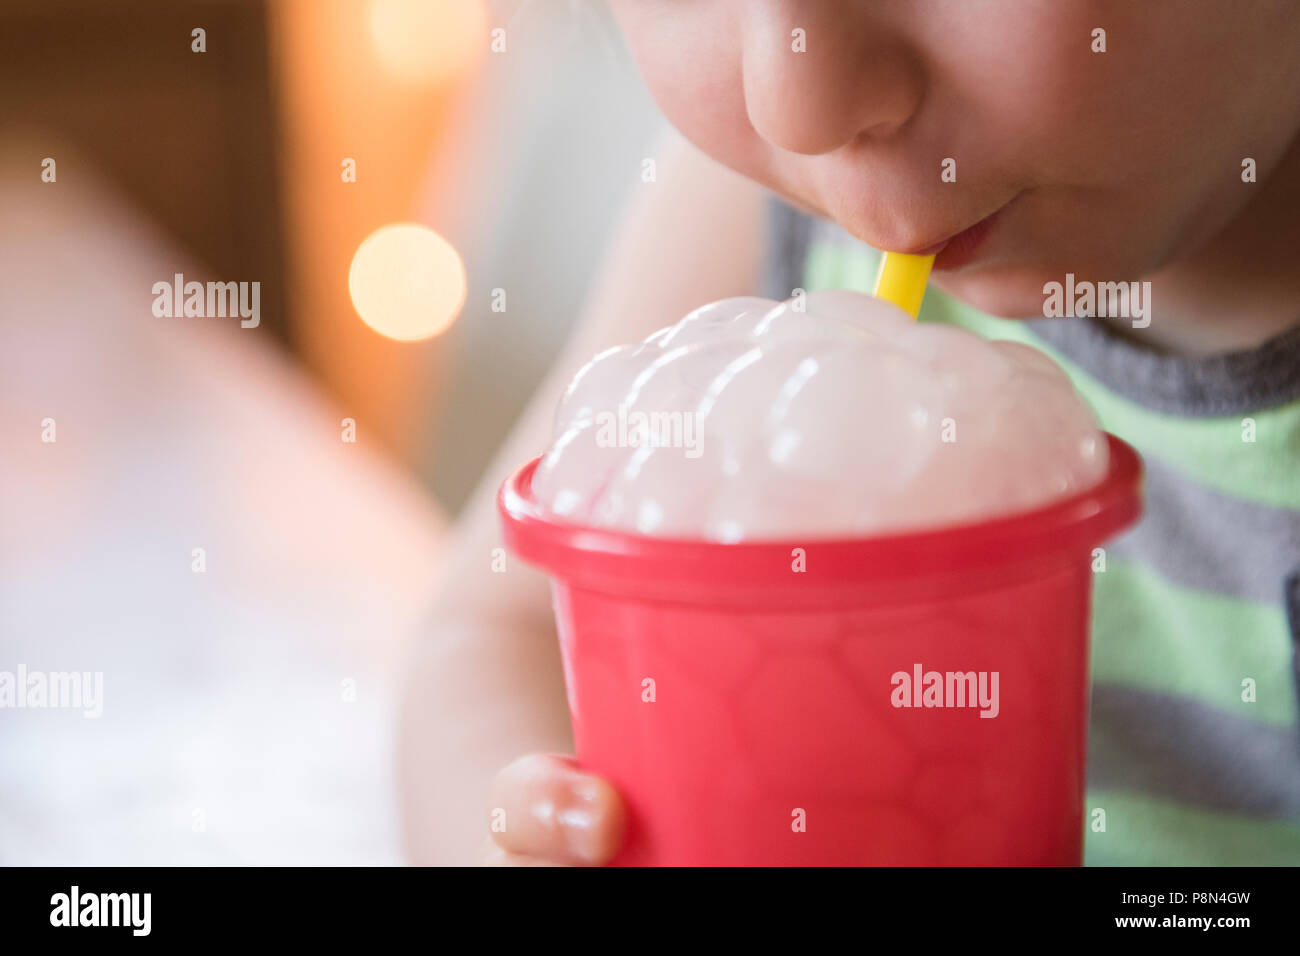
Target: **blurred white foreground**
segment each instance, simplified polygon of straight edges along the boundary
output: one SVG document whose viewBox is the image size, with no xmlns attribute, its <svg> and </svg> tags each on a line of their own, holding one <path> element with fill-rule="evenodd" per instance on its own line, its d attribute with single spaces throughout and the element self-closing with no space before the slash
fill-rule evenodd
<svg viewBox="0 0 1300 956">
<path fill-rule="evenodd" d="M 41 184 L 38 163 L 51 146 L 41 141 L 10 142 L 0 166 L 0 670 L 103 672 L 103 715 L 89 720 L 78 710 L 0 710 L 0 864 L 382 864 L 399 862 L 391 761 L 398 644 L 419 629 L 439 552 L 441 521 L 426 496 L 379 458 L 359 421 L 357 444 L 342 443 L 340 422 L 349 412 L 326 403 L 272 347 L 268 329 L 242 330 L 236 318 L 154 318 L 150 288 L 180 271 L 195 279 L 256 280 L 257 276 L 213 276 L 162 241 L 76 163 L 60 159 L 58 184 Z M 41 441 L 46 418 L 55 420 L 56 442 Z M 205 549 L 206 572 L 193 572 L 195 548 Z"/>
</svg>

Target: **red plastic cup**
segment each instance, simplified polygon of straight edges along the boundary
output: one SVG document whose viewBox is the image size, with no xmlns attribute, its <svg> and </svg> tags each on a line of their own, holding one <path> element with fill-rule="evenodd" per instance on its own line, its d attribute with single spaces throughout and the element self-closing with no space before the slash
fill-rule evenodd
<svg viewBox="0 0 1300 956">
<path fill-rule="evenodd" d="M 1101 482 L 1084 493 L 1008 517 L 923 532 L 863 538 L 729 544 L 649 537 L 567 523 L 544 511 L 531 497 L 532 461 L 505 483 L 498 498 L 509 548 L 550 574 L 579 763 L 616 785 L 629 806 L 628 836 L 616 863 L 630 865 L 1081 864 L 1083 847 L 1090 595 L 1096 546 L 1135 521 L 1141 511 L 1141 461 L 1130 445 L 1108 434 L 1111 466 Z"/>
</svg>

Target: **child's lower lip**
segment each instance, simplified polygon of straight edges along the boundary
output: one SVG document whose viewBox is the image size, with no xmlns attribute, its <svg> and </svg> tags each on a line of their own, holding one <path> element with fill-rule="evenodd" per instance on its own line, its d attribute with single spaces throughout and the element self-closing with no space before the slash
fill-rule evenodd
<svg viewBox="0 0 1300 956">
<path fill-rule="evenodd" d="M 975 257 L 1003 210 L 999 210 L 934 247 L 934 251 L 927 250 L 925 254 L 932 254 L 936 256 L 933 268 L 940 271 L 957 269 L 971 262 Z"/>
</svg>

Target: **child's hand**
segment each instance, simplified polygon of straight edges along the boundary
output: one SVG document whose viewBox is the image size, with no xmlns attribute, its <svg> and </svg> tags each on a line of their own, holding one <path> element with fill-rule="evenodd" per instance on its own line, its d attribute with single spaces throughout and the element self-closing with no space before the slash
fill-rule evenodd
<svg viewBox="0 0 1300 956">
<path fill-rule="evenodd" d="M 625 821 L 623 803 L 614 788 L 606 781 L 581 771 L 571 758 L 552 754 L 532 754 L 514 761 L 497 774 L 490 790 L 489 817 L 494 823 L 486 861 L 488 865 L 526 866 L 549 865 L 599 865 L 610 861 L 622 843 Z M 504 827 L 495 821 L 504 819 Z"/>
</svg>

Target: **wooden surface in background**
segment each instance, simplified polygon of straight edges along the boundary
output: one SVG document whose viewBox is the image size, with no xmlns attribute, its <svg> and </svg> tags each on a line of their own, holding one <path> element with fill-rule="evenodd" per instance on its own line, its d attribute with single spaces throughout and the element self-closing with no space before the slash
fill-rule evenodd
<svg viewBox="0 0 1300 956">
<path fill-rule="evenodd" d="M 201 278 L 261 282 L 262 324 L 283 340 L 291 329 L 285 311 L 274 97 L 268 80 L 266 4 L 261 0 L 130 0 L 5 0 L 0 6 L 0 131 L 11 140 L 16 129 L 32 130 L 32 176 L 39 176 L 41 159 L 56 152 L 43 150 L 42 130 L 55 142 L 68 143 L 116 182 L 137 206 L 160 225 L 210 273 Z M 207 53 L 191 53 L 191 30 L 199 25 L 207 31 Z"/>
</svg>

